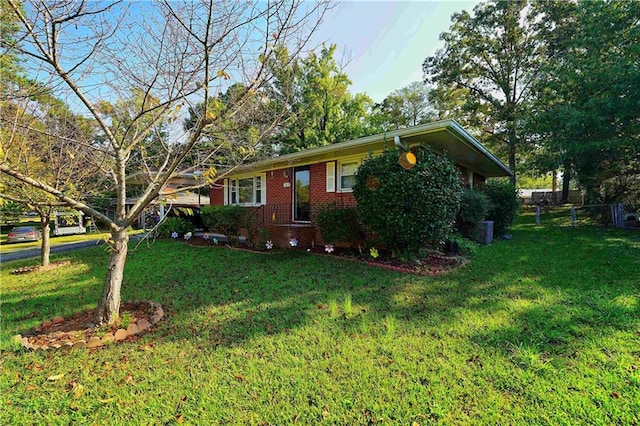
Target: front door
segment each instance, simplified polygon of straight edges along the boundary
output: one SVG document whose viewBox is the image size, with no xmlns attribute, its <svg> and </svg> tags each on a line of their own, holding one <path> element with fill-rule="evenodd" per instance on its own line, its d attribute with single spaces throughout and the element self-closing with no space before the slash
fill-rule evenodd
<svg viewBox="0 0 640 426">
<path fill-rule="evenodd" d="M 305 166 L 303 167 L 296 167 L 294 170 L 294 207 L 293 205 L 294 213 L 294 220 L 307 222 L 310 221 L 310 166 Z"/>
</svg>

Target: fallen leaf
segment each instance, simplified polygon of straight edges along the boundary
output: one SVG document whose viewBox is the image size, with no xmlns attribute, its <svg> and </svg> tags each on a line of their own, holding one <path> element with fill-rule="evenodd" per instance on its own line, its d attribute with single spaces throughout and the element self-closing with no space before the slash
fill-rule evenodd
<svg viewBox="0 0 640 426">
<path fill-rule="evenodd" d="M 154 348 L 155 346 L 155 344 L 153 343 L 147 343 L 149 344 L 145 344 L 140 347 L 140 350 L 150 350 Z"/>
<path fill-rule="evenodd" d="M 234 374 L 234 378 L 235 378 L 240 381 L 245 381 L 246 379 L 246 377 L 240 374 L 236 374 L 235 376 Z"/>
<path fill-rule="evenodd" d="M 182 415 L 179 415 L 176 420 L 176 421 L 178 424 L 182 424 L 184 420 Z"/>
<path fill-rule="evenodd" d="M 74 398 L 78 399 L 81 398 L 84 392 L 84 388 L 83 385 L 79 384 L 74 382 L 73 387 L 73 392 Z"/>
<path fill-rule="evenodd" d="M 103 404 L 109 403 L 113 401 L 114 401 L 115 398 L 110 398 L 106 399 L 100 399 L 99 402 Z"/>
<path fill-rule="evenodd" d="M 611 397 L 615 398 L 613 399 L 617 399 L 619 398 L 619 394 L 615 392 L 612 392 Z"/>
<path fill-rule="evenodd" d="M 126 376 L 125 381 L 127 383 L 129 383 L 131 380 L 132 382 L 133 376 L 130 374 Z"/>
<path fill-rule="evenodd" d="M 54 375 L 48 377 L 47 380 L 51 381 L 55 381 L 60 379 L 65 376 L 63 372 L 62 374 Z"/>
</svg>

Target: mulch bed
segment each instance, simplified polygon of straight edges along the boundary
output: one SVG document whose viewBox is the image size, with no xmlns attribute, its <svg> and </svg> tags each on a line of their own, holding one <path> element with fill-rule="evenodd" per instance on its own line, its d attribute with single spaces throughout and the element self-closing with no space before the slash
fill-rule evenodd
<svg viewBox="0 0 640 426">
<path fill-rule="evenodd" d="M 423 258 L 416 260 L 405 260 L 391 257 L 390 253 L 381 251 L 379 258 L 374 258 L 366 254 L 361 254 L 355 249 L 337 247 L 332 253 L 327 253 L 324 246 L 317 246 L 313 248 L 296 248 L 295 250 L 307 252 L 319 255 L 331 256 L 361 263 L 371 266 L 401 272 L 422 275 L 439 275 L 450 271 L 467 263 L 468 259 L 456 256 L 452 257 L 435 254 L 430 254 Z M 198 237 L 194 237 L 183 242 L 193 247 L 204 247 L 215 246 L 213 240 Z M 225 246 L 230 249 L 264 254 L 267 253 L 277 253 L 281 251 L 261 250 L 256 250 L 250 247 L 243 245 L 233 246 L 219 243 L 218 246 Z"/>
<path fill-rule="evenodd" d="M 46 266 L 37 265 L 33 266 L 26 266 L 12 271 L 11 274 L 25 274 L 33 272 L 45 272 L 53 270 L 60 267 L 72 265 L 70 261 L 64 261 L 62 262 L 51 263 Z"/>
<path fill-rule="evenodd" d="M 429 254 L 425 257 L 419 259 L 407 260 L 392 257 L 389 253 L 381 251 L 378 257 L 374 258 L 365 254 L 361 254 L 357 249 L 341 248 L 335 248 L 333 252 L 327 253 L 324 246 L 305 250 L 320 255 L 332 256 L 365 264 L 374 267 L 391 270 L 399 272 L 416 274 L 426 276 L 439 275 L 451 271 L 456 268 L 464 265 L 469 262 L 467 258 L 455 256 L 446 256 L 435 254 Z"/>
<path fill-rule="evenodd" d="M 98 308 L 74 314 L 71 318 L 57 317 L 45 322 L 31 330 L 21 335 L 14 336 L 15 340 L 20 342 L 25 347 L 32 350 L 39 349 L 45 350 L 49 349 L 88 348 L 100 347 L 108 343 L 125 340 L 130 341 L 135 340 L 139 334 L 150 329 L 165 315 L 161 305 L 148 301 L 130 301 L 121 303 L 120 312 L 120 322 L 115 324 L 96 327 L 95 323 Z M 125 316 L 128 320 L 127 328 L 123 327 L 122 320 Z"/>
</svg>

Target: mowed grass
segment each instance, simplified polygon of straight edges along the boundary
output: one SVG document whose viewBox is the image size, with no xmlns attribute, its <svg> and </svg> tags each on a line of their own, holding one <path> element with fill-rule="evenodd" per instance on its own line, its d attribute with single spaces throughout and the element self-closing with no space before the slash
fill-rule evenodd
<svg viewBox="0 0 640 426">
<path fill-rule="evenodd" d="M 191 248 L 178 241 L 158 241 L 149 248 L 143 244 L 130 253 L 123 290 L 123 299 L 152 299 L 164 304 L 169 315 L 166 321 L 134 343 L 120 344 L 93 351 L 74 350 L 69 353 L 9 351 L 9 337 L 58 314 L 66 315 L 95 306 L 102 288 L 107 253 L 100 248 L 64 254 L 75 266 L 42 274 L 15 277 L 8 272 L 26 261 L 2 266 L 2 357 L 0 363 L 0 424 L 350 424 L 635 424 L 640 422 L 640 234 L 589 227 L 535 227 L 533 215 L 525 215 L 514 229 L 512 241 L 499 241 L 478 251 L 470 265 L 441 277 L 420 277 L 375 269 L 339 259 L 294 252 L 261 255 L 216 248 Z"/>
</svg>

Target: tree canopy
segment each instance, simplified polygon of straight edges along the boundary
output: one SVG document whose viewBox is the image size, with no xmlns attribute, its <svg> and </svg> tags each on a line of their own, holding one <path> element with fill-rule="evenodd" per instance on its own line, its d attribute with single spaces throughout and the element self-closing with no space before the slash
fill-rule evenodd
<svg viewBox="0 0 640 426">
<path fill-rule="evenodd" d="M 518 146 L 522 143 L 521 129 L 526 107 L 532 96 L 531 87 L 546 57 L 545 46 L 539 39 L 534 21 L 530 16 L 530 5 L 528 1 L 504 1 L 500 0 L 478 4 L 471 13 L 463 11 L 452 16 L 453 23 L 448 32 L 441 33 L 440 37 L 444 44 L 434 55 L 425 59 L 423 66 L 425 81 L 438 87 L 434 93 L 441 111 L 448 111 L 455 119 L 472 124 L 483 132 L 487 132 L 492 136 L 485 139 L 499 152 L 506 156 L 511 170 L 516 171 Z"/>
</svg>

